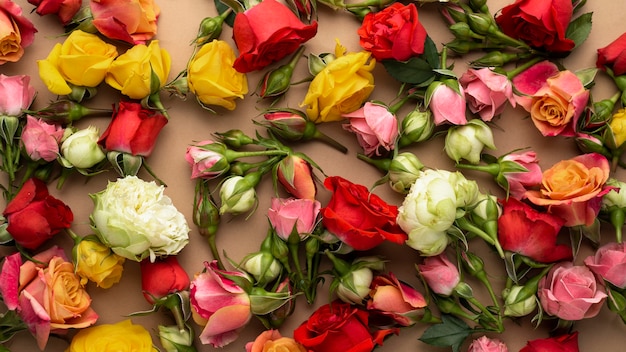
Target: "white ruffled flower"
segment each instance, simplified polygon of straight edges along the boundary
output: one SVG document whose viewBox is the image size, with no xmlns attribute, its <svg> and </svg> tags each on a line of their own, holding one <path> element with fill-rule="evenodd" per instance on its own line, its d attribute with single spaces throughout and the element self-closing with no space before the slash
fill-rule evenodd
<svg viewBox="0 0 626 352">
<path fill-rule="evenodd" d="M 102 242 L 108 246 L 117 254 L 131 260 L 140 261 L 148 257 L 153 261 L 159 256 L 166 255 L 174 255 L 180 252 L 189 241 L 188 236 L 190 229 L 183 214 L 178 211 L 172 203 L 171 199 L 163 194 L 164 187 L 158 185 L 154 182 L 146 182 L 135 176 L 126 176 L 108 184 L 106 189 L 90 196 L 94 203 L 94 209 L 90 217 L 96 233 Z"/>
</svg>

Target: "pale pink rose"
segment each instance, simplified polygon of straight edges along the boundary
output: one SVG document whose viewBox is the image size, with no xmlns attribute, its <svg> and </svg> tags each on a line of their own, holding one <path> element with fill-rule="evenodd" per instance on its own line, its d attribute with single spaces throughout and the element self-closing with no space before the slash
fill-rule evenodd
<svg viewBox="0 0 626 352">
<path fill-rule="evenodd" d="M 508 352 L 507 346 L 501 341 L 497 339 L 491 339 L 485 336 L 481 336 L 473 341 L 469 347 L 467 352 Z"/>
<path fill-rule="evenodd" d="M 499 74 L 488 68 L 474 69 L 470 68 L 460 77 L 459 82 L 464 89 L 469 108 L 472 113 L 478 113 L 480 117 L 484 121 L 491 121 L 493 117 L 502 113 L 508 101 L 514 107 L 517 105 L 513 96 L 512 85 L 510 81 L 505 75 Z"/>
<path fill-rule="evenodd" d="M 457 267 L 443 253 L 438 255 L 424 258 L 423 264 L 418 264 L 418 270 L 432 291 L 441 295 L 448 296 L 452 294 L 455 288 L 460 282 L 460 274 Z"/>
<path fill-rule="evenodd" d="M 59 154 L 59 145 L 64 133 L 64 129 L 60 126 L 47 123 L 40 119 L 38 119 L 28 115 L 26 124 L 22 132 L 21 139 L 27 154 L 33 161 L 43 160 L 47 162 L 50 162 L 56 159 Z"/>
<path fill-rule="evenodd" d="M 190 300 L 194 321 L 204 327 L 199 337 L 203 344 L 210 344 L 216 348 L 225 346 L 234 341 L 252 317 L 250 298 L 246 292 L 224 275 L 246 278 L 242 272 L 228 272 L 217 269 L 217 261 L 205 264 L 206 271 L 196 276 L 190 284 Z"/>
<path fill-rule="evenodd" d="M 607 296 L 603 285 L 597 281 L 590 269 L 585 266 L 574 266 L 572 262 L 561 262 L 552 267 L 546 276 L 540 280 L 538 288 L 538 294 L 542 307 L 547 314 L 566 320 L 579 320 L 596 316 L 601 308 Z"/>
<path fill-rule="evenodd" d="M 376 276 L 371 282 L 370 298 L 367 303 L 367 310 L 377 310 L 379 313 L 392 319 L 401 326 L 410 326 L 420 321 L 424 314 L 423 308 L 427 306 L 427 302 L 421 293 L 412 287 L 403 282 L 399 281 L 394 274 L 390 273 L 389 274 Z"/>
<path fill-rule="evenodd" d="M 386 106 L 369 102 L 366 102 L 363 107 L 351 113 L 342 115 L 345 118 L 349 120 L 349 123 L 343 125 L 343 128 L 356 134 L 359 145 L 362 147 L 366 156 L 378 156 L 382 155 L 381 148 L 387 151 L 393 150 L 395 145 L 395 141 L 398 135 L 398 123 L 395 115 L 390 112 Z"/>
<path fill-rule="evenodd" d="M 587 104 L 589 97 L 589 92 L 583 85 L 579 78 L 572 72 L 567 70 L 559 71 L 555 64 L 545 61 L 535 65 L 516 76 L 513 80 L 513 85 L 519 93 L 514 99 L 529 113 L 533 122 L 543 136 L 575 136 L 577 123 Z"/>
<path fill-rule="evenodd" d="M 626 244 L 622 243 L 608 243 L 596 250 L 595 255 L 589 256 L 584 260 L 584 264 L 593 272 L 605 280 L 622 289 L 626 288 Z"/>
<path fill-rule="evenodd" d="M 540 190 L 528 190 L 525 195 L 530 202 L 536 205 L 546 207 L 548 212 L 565 220 L 564 226 L 570 227 L 581 225 L 589 226 L 593 224 L 600 210 L 603 196 L 614 188 L 606 185 L 610 172 L 610 166 L 608 160 L 600 154 L 594 153 L 588 153 L 558 162 L 549 169 L 544 171 Z"/>
<path fill-rule="evenodd" d="M 208 145 L 215 144 L 215 142 L 209 140 L 199 142 L 195 145 L 189 146 L 186 151 L 185 159 L 192 168 L 192 173 L 191 178 L 194 179 L 198 178 L 211 179 L 219 177 L 229 170 L 230 164 L 226 157 L 221 153 L 206 147 Z"/>
<path fill-rule="evenodd" d="M 277 235 L 286 241 L 289 237 L 295 228 L 301 239 L 307 237 L 314 229 L 318 221 L 318 217 L 321 207 L 321 203 L 317 200 L 293 198 L 272 198 L 270 207 L 268 211 L 268 218 Z"/>
<path fill-rule="evenodd" d="M 21 7 L 16 3 L 11 0 L 0 0 L 0 32 L 2 36 L 2 43 L 3 47 L 0 51 L 0 65 L 10 62 L 16 62 L 24 55 L 24 49 L 33 43 L 35 34 L 37 30 L 30 20 L 23 16 Z"/>
<path fill-rule="evenodd" d="M 429 103 L 429 107 L 433 114 L 435 125 L 439 126 L 445 123 L 448 123 L 456 125 L 464 125 L 467 123 L 466 112 L 466 104 L 463 87 L 459 85 L 459 93 L 445 84 L 439 84 L 433 91 L 431 99 Z"/>
<path fill-rule="evenodd" d="M 514 198 L 519 199 L 523 199 L 528 188 L 541 184 L 542 178 L 542 171 L 535 152 L 533 151 L 529 151 L 527 152 L 506 154 L 502 159 L 502 160 L 516 163 L 528 170 L 527 172 L 508 172 L 504 174 L 509 186 L 509 194 Z"/>
<path fill-rule="evenodd" d="M 30 77 L 26 75 L 7 76 L 3 74 L 0 74 L 0 115 L 17 116 L 21 115 L 22 111 L 28 108 L 31 104 L 35 95 L 35 88 L 30 85 Z"/>
</svg>

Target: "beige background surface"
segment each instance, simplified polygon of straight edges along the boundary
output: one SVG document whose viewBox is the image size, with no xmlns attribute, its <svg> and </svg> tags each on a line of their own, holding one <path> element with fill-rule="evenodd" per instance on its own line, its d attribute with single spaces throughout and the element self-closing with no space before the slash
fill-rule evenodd
<svg viewBox="0 0 626 352">
<path fill-rule="evenodd" d="M 194 182 L 190 180 L 190 170 L 183 157 L 186 148 L 191 142 L 210 138 L 212 133 L 238 128 L 252 134 L 254 127 L 251 121 L 266 104 L 249 94 L 232 113 L 220 110 L 214 115 L 202 109 L 192 97 L 185 101 L 163 94 L 162 99 L 171 116 L 171 121 L 162 131 L 153 154 L 148 160 L 150 167 L 168 186 L 165 192 L 188 218 L 191 228 L 190 243 L 179 256 L 180 262 L 190 275 L 201 270 L 203 261 L 210 259 L 210 250 L 191 222 Z M 155 0 L 162 10 L 157 38 L 161 46 L 170 52 L 173 58 L 171 79 L 184 68 L 192 50 L 189 43 L 195 36 L 201 19 L 216 14 L 212 0 Z M 573 141 L 562 138 L 543 138 L 522 110 L 507 108 L 494 129 L 497 148 L 492 154 L 500 155 L 517 148 L 530 147 L 537 151 L 544 169 L 560 160 L 578 154 Z M 355 154 L 361 151 L 353 134 L 344 131 L 337 122 L 320 126 L 323 131 L 341 141 L 350 151 L 344 155 L 317 141 L 293 147 L 314 159 L 328 175 L 338 175 L 368 186 L 373 184 L 382 174 L 357 159 Z M 7 75 L 29 74 L 38 92 L 34 107 L 42 107 L 55 98 L 38 79 L 36 60 L 45 58 L 54 44 L 63 40 L 61 26 L 54 16 L 41 17 L 29 11 L 34 8 L 24 0 L 17 0 L 27 17 L 34 22 L 39 31 L 34 44 L 28 48 L 20 62 L 0 66 L 0 72 Z M 244 216 L 223 218 L 217 241 L 220 248 L 236 261 L 257 249 L 266 232 L 267 224 L 265 216 L 272 190 L 270 178 L 266 178 L 259 187 L 260 203 L 257 212 L 246 221 Z M 623 14 L 624 1 L 591 1 L 583 8 L 583 12 L 593 11 L 593 28 L 589 39 L 564 61 L 567 68 L 575 70 L 593 66 L 596 58 L 596 49 L 606 45 L 626 30 Z M 150 308 L 142 296 L 138 263 L 127 261 L 122 282 L 107 291 L 89 285 L 94 308 L 100 315 L 99 323 L 113 323 L 125 319 L 125 314 Z M 333 11 L 320 5 L 318 35 L 307 44 L 306 53 L 333 52 L 336 37 L 351 51 L 360 50 L 356 33 L 359 23 L 351 14 Z M 626 340 L 626 328 L 617 316 L 604 308 L 598 317 L 576 323 L 581 351 L 619 351 Z M 75 215 L 73 230 L 80 235 L 90 234 L 89 215 L 93 206 L 87 194 L 102 190 L 117 175 L 112 171 L 86 182 L 80 177 L 72 177 L 61 190 L 51 189 L 55 195 L 70 205 Z M 374 251 L 393 259 L 387 268 L 409 284 L 420 287 L 413 265 L 419 260 L 417 252 L 406 246 L 384 244 Z M 528 318 L 518 324 L 508 321 L 506 332 L 499 337 L 507 343 L 511 351 L 518 351 L 527 340 L 549 336 L 547 327 L 534 329 Z M 408 148 L 428 167 L 455 170 L 443 150 L 443 137 L 438 137 L 429 142 Z M 400 331 L 400 335 L 388 339 L 380 351 L 442 351 L 417 341 L 426 326 L 417 326 Z M 433 3 L 419 9 L 419 18 L 439 48 L 451 38 Z M 386 74 L 381 64 L 375 70 L 376 88 L 371 98 L 391 103 L 400 86 Z M 280 330 L 287 337 L 313 310 L 300 297 L 296 312 Z M 254 318 L 237 341 L 226 347 L 223 351 L 242 351 L 244 345 L 262 331 L 262 325 Z M 96 98 L 86 104 L 93 107 L 109 107 L 122 97 L 114 90 L 102 85 Z M 8 345 L 13 351 L 36 351 L 35 340 L 26 332 L 21 334 Z M 159 322 L 172 323 L 171 319 L 162 312 L 146 317 L 131 318 L 134 323 L 142 324 L 152 332 Z M 287 96 L 278 106 L 296 108 L 306 92 L 306 85 L 292 87 Z M 598 100 L 613 94 L 613 84 L 602 75 L 592 93 Z M 479 180 L 482 191 L 503 195 L 492 181 L 481 174 L 468 172 L 466 177 Z M 399 206 L 403 198 L 385 186 L 376 189 L 376 193 L 388 202 Z M 499 261 L 487 256 L 488 269 L 496 282 L 505 275 Z M 62 339 L 51 338 L 46 351 L 62 351 L 68 345 Z M 109 120 L 105 118 L 80 121 L 79 126 L 96 125 L 103 131 Z M 488 0 L 489 7 L 494 12 L 510 2 L 501 0 Z M 466 58 L 455 59 L 455 72 L 460 75 L 465 69 Z M 260 71 L 248 75 L 250 87 L 253 91 L 261 76 Z M 613 231 L 610 225 L 603 224 L 604 242 L 613 239 Z M 302 60 L 294 80 L 305 78 L 306 60 Z M 72 245 L 67 237 L 60 235 L 53 241 L 69 249 Z M 330 194 L 319 184 L 319 199 L 324 205 Z M 225 26 L 221 38 L 232 43 L 230 27 Z M 321 289 L 316 305 L 326 303 L 325 287 Z M 197 342 L 198 351 L 210 351 L 215 349 Z M 587 247 L 577 257 L 580 262 L 590 252 Z M 626 173 L 620 170 L 616 176 L 624 180 Z M 149 174 L 141 173 L 142 178 L 150 180 Z"/>
</svg>

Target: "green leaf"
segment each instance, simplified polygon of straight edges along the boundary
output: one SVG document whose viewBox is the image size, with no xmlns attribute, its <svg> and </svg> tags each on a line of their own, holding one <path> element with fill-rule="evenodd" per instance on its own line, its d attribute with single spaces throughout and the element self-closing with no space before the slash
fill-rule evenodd
<svg viewBox="0 0 626 352">
<path fill-rule="evenodd" d="M 403 62 L 394 60 L 382 60 L 382 63 L 388 73 L 394 78 L 402 83 L 417 84 L 421 84 L 434 78 L 435 74 L 432 67 L 429 62 L 420 57 L 416 57 Z"/>
<path fill-rule="evenodd" d="M 472 334 L 473 330 L 462 320 L 450 315 L 441 315 L 442 323 L 433 325 L 426 329 L 423 335 L 418 340 L 433 346 L 444 347 L 451 347 L 454 352 L 458 352 L 461 346 L 467 337 Z"/>
<path fill-rule="evenodd" d="M 432 68 L 436 69 L 440 68 L 440 59 L 438 50 L 435 44 L 431 38 L 427 35 L 424 45 L 424 51 L 421 56 L 427 61 Z"/>
<path fill-rule="evenodd" d="M 590 33 L 592 25 L 592 12 L 583 14 L 570 22 L 566 32 L 566 37 L 574 41 L 576 48 L 580 45 L 586 40 Z"/>
</svg>

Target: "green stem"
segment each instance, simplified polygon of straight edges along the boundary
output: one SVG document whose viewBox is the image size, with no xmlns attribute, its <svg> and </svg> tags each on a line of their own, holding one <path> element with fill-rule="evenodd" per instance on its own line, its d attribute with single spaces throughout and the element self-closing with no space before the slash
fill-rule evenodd
<svg viewBox="0 0 626 352">
<path fill-rule="evenodd" d="M 464 218 L 460 218 L 456 220 L 458 226 L 480 237 L 484 240 L 489 244 L 495 247 L 500 257 L 504 259 L 505 255 L 503 250 L 497 239 L 493 238 L 488 234 L 480 228 L 473 224 L 468 220 Z"/>
<path fill-rule="evenodd" d="M 348 149 L 346 147 L 329 136 L 325 134 L 318 129 L 316 129 L 312 137 L 313 138 L 317 139 L 327 144 L 344 154 L 347 154 Z"/>
<path fill-rule="evenodd" d="M 469 297 L 471 298 L 466 298 L 469 303 L 470 303 L 479 309 L 487 318 L 495 323 L 495 327 L 496 331 L 500 333 L 504 331 L 504 329 L 501 318 L 498 315 L 497 317 L 492 314 L 482 303 L 475 298 L 473 297 Z"/>
<path fill-rule="evenodd" d="M 230 149 L 223 153 L 229 162 L 231 162 L 237 159 L 245 157 L 268 156 L 282 156 L 290 154 L 288 151 L 280 150 L 274 150 L 252 151 L 235 151 Z"/>
<path fill-rule="evenodd" d="M 218 267 L 219 269 L 224 270 L 225 270 L 225 268 L 221 259 L 216 243 L 216 234 L 212 234 L 207 236 L 207 240 L 209 245 L 212 256 L 216 261 L 217 259 Z"/>
<path fill-rule="evenodd" d="M 489 174 L 494 177 L 497 176 L 500 171 L 500 167 L 499 164 L 495 163 L 486 165 L 476 165 L 468 164 L 458 163 L 454 166 L 460 169 L 466 169 L 478 171 L 485 172 Z"/>
<path fill-rule="evenodd" d="M 360 154 L 357 154 L 357 158 L 366 162 L 374 166 L 380 170 L 383 171 L 389 171 L 392 160 L 384 158 L 385 159 L 375 159 L 365 156 L 367 155 L 362 154 L 358 153 Z"/>
</svg>

